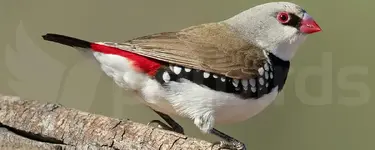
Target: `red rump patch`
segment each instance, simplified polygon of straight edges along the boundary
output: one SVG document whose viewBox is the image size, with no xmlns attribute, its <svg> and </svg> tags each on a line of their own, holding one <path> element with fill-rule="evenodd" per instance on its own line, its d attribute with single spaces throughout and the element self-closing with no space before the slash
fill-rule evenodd
<svg viewBox="0 0 375 150">
<path fill-rule="evenodd" d="M 94 51 L 103 53 L 108 54 L 112 54 L 121 56 L 126 58 L 130 60 L 132 60 L 133 64 L 136 69 L 146 73 L 151 76 L 154 76 L 156 72 L 161 66 L 161 64 L 156 60 L 152 59 L 133 53 L 117 48 L 99 44 L 93 43 L 92 42 L 91 47 Z"/>
</svg>

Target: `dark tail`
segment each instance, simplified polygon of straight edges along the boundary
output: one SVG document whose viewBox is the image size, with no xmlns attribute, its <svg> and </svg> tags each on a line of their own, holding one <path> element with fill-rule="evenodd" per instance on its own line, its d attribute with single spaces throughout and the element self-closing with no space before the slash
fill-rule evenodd
<svg viewBox="0 0 375 150">
<path fill-rule="evenodd" d="M 47 34 L 42 36 L 44 40 L 50 41 L 73 47 L 86 48 L 91 48 L 91 42 L 90 42 L 75 38 L 62 35 L 49 33 Z"/>
</svg>

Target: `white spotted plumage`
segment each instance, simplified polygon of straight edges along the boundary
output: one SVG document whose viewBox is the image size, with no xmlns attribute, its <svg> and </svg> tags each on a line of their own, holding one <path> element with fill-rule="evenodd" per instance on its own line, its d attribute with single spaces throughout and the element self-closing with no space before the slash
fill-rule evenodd
<svg viewBox="0 0 375 150">
<path fill-rule="evenodd" d="M 264 72 L 264 68 L 259 68 L 258 71 L 260 76 L 263 76 Z"/>
<path fill-rule="evenodd" d="M 254 87 L 255 87 L 256 83 L 255 79 L 250 79 L 249 81 L 251 86 Z"/>
<path fill-rule="evenodd" d="M 181 73 L 182 68 L 177 66 L 174 66 L 173 69 L 174 73 L 178 75 L 179 74 Z"/>
<path fill-rule="evenodd" d="M 256 92 L 256 88 L 255 87 L 251 87 L 251 90 L 254 94 Z"/>
<path fill-rule="evenodd" d="M 185 72 L 190 72 L 192 70 L 189 68 L 184 68 Z"/>
<path fill-rule="evenodd" d="M 268 63 L 266 63 L 264 64 L 264 68 L 267 72 L 269 70 L 269 66 Z"/>
<path fill-rule="evenodd" d="M 239 83 L 239 80 L 237 79 L 233 79 L 232 83 L 234 87 L 238 87 Z"/>
<path fill-rule="evenodd" d="M 209 78 L 210 74 L 211 73 L 205 72 L 203 74 L 204 78 Z"/>
<path fill-rule="evenodd" d="M 162 77 L 164 81 L 165 82 L 169 82 L 170 80 L 170 76 L 168 72 L 164 72 L 162 76 Z"/>
<path fill-rule="evenodd" d="M 173 70 L 173 66 L 171 65 L 169 65 L 170 70 L 174 71 Z"/>
<path fill-rule="evenodd" d="M 264 85 L 264 80 L 261 76 L 258 80 L 259 80 L 259 84 L 262 85 Z"/>
<path fill-rule="evenodd" d="M 226 78 L 225 77 L 221 77 L 221 81 L 224 82 L 226 81 Z"/>
<path fill-rule="evenodd" d="M 242 85 L 245 91 L 246 90 L 248 89 L 248 80 L 246 79 L 242 79 L 241 82 Z"/>
<path fill-rule="evenodd" d="M 264 76 L 267 81 L 269 77 L 269 73 L 266 71 Z"/>
</svg>

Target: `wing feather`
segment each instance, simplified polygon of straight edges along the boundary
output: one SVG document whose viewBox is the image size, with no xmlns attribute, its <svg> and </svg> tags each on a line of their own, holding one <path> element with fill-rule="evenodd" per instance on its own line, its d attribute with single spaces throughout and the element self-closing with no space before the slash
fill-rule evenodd
<svg viewBox="0 0 375 150">
<path fill-rule="evenodd" d="M 228 25 L 221 23 L 209 23 L 190 27 L 176 32 L 165 32 L 137 38 L 121 43 L 117 43 L 115 44 L 118 48 L 133 52 L 144 56 L 174 64 L 218 74 L 237 79 L 250 79 L 258 74 L 257 69 L 265 63 L 266 59 L 262 49 L 249 43 L 237 36 L 237 35 Z"/>
</svg>

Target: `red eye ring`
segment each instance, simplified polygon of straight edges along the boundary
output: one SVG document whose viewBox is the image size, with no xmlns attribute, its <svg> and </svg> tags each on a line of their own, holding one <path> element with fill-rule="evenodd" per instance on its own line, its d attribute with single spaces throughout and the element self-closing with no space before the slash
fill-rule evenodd
<svg viewBox="0 0 375 150">
<path fill-rule="evenodd" d="M 290 19 L 290 17 L 288 13 L 286 12 L 280 12 L 279 14 L 278 12 L 277 19 L 279 22 L 285 24 L 283 23 L 288 23 Z"/>
</svg>

